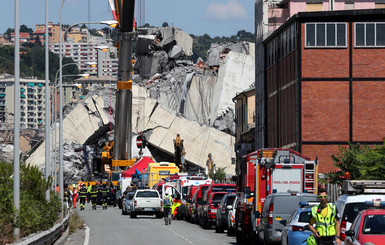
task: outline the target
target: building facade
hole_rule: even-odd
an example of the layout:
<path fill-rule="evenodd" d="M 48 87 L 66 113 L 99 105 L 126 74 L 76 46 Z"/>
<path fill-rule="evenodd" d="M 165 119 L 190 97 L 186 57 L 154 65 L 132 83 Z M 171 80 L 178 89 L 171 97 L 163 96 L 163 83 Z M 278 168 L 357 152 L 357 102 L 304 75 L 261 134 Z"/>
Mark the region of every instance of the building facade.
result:
<path fill-rule="evenodd" d="M 383 93 L 385 95 L 385 73 L 383 57 L 385 53 L 385 9 L 370 9 L 368 10 L 356 10 L 325 12 L 306 12 L 298 13 L 287 21 L 264 41 L 265 55 L 266 119 L 266 146 L 273 147 L 292 148 L 314 159 L 319 158 L 319 172 L 329 172 L 335 169 L 331 157 L 339 152 L 339 146 L 348 146 L 348 142 L 370 145 L 383 143 L 385 124 Z"/>
<path fill-rule="evenodd" d="M 118 66 L 118 59 L 115 52 L 117 50 L 113 47 L 111 47 L 106 51 L 99 50 L 98 47 L 102 45 L 106 45 L 105 43 L 97 42 L 78 43 L 74 42 L 64 42 L 62 52 L 64 55 L 64 57 L 71 58 L 77 63 L 78 69 L 81 73 L 89 74 L 92 76 L 117 76 Z M 60 51 L 60 43 L 54 44 L 50 44 L 50 51 L 58 55 Z M 93 68 L 90 64 L 93 63 L 97 65 Z"/>
<path fill-rule="evenodd" d="M 20 79 L 20 129 L 38 129 L 45 125 L 45 80 L 29 79 Z M 14 119 L 14 77 L 10 78 L 6 78 L 0 79 L 0 123 L 1 127 L 13 127 Z"/>

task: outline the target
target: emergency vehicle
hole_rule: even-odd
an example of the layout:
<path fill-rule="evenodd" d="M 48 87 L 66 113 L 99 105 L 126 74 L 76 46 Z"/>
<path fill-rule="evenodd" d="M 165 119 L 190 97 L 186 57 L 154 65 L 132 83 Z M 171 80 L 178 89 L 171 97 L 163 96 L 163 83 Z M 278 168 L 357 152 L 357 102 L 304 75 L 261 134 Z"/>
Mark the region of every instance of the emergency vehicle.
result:
<path fill-rule="evenodd" d="M 317 176 L 318 172 L 317 165 L 317 161 L 312 161 L 307 157 L 291 149 L 271 148 L 264 148 L 251 153 L 243 157 L 237 165 L 236 169 L 238 178 L 237 183 L 237 195 L 236 224 L 236 237 L 237 243 L 244 243 L 248 240 L 256 239 L 256 233 L 259 220 L 256 214 L 261 213 L 264 202 L 267 196 L 272 193 L 287 192 L 296 192 L 300 193 L 304 192 L 317 194 Z"/>
<path fill-rule="evenodd" d="M 189 186 L 198 186 L 202 184 L 211 184 L 213 180 L 209 178 L 204 176 L 181 176 L 176 182 L 176 188 L 181 194 L 181 204 L 178 208 L 178 219 L 181 219 L 186 217 L 186 208 L 187 200 L 186 202 L 187 197 L 187 193 Z"/>

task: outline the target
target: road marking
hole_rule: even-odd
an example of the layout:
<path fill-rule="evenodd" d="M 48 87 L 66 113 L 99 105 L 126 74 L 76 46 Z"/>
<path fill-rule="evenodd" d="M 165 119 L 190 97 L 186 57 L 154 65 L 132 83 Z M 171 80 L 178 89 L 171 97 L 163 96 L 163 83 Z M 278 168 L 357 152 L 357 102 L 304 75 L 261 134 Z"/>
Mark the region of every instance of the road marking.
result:
<path fill-rule="evenodd" d="M 85 228 L 86 228 L 85 233 L 85 237 L 84 244 L 82 245 L 88 245 L 89 241 L 90 233 L 90 229 L 87 225 Z"/>

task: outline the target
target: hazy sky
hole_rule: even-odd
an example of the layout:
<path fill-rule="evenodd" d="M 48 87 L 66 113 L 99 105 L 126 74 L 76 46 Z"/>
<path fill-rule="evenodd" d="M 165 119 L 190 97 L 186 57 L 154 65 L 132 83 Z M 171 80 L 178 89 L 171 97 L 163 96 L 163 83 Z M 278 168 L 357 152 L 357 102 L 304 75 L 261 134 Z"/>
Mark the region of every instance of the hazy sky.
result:
<path fill-rule="evenodd" d="M 226 36 L 235 35 L 238 30 L 245 30 L 254 33 L 254 0 L 140 0 L 145 1 L 145 23 L 155 26 L 161 26 L 163 22 L 168 22 L 170 26 L 173 25 L 190 34 L 199 35 L 207 33 L 212 37 L 219 36 Z M 88 22 L 88 3 L 90 2 L 90 21 L 112 20 L 112 13 L 107 0 L 65 0 L 62 11 L 63 24 L 74 24 L 80 22 Z M 45 0 L 19 0 L 20 4 L 20 24 L 24 24 L 35 31 L 35 24 L 45 24 Z M 14 29 L 15 15 L 15 0 L 0 0 L 0 33 L 4 33 L 9 27 Z M 49 22 L 59 23 L 60 17 L 60 7 L 63 0 L 49 0 Z M 92 25 L 91 28 L 100 28 L 103 26 L 97 25 Z M 139 6 L 139 0 L 136 0 L 136 6 Z M 140 11 L 136 11 L 136 16 L 139 12 Z"/>

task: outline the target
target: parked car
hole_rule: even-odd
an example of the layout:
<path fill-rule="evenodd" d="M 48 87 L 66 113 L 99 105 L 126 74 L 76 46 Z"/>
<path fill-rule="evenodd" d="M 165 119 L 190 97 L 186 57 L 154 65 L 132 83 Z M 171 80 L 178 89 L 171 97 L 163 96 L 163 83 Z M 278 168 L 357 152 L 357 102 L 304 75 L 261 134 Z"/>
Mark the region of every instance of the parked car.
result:
<path fill-rule="evenodd" d="M 281 242 L 281 233 L 284 228 L 284 224 L 286 223 L 290 216 L 298 206 L 298 202 L 317 202 L 317 195 L 308 193 L 286 192 L 279 193 L 274 193 L 267 196 L 264 203 L 260 217 L 260 222 L 257 228 L 258 236 L 260 241 L 262 241 L 266 244 L 277 243 Z"/>
<path fill-rule="evenodd" d="M 126 215 L 130 214 L 131 208 L 131 203 L 133 199 L 135 192 L 129 192 L 125 195 L 126 196 L 122 198 L 122 215 Z"/>
<path fill-rule="evenodd" d="M 346 231 L 346 237 L 344 243 L 346 245 L 384 244 L 385 238 L 385 208 L 385 202 L 381 202 L 382 209 L 369 209 L 360 211 L 353 223 L 350 230 Z M 371 202 L 371 203 L 373 207 L 373 202 Z M 378 201 L 377 204 L 381 204 Z"/>
<path fill-rule="evenodd" d="M 161 198 L 157 190 L 149 189 L 140 189 L 135 192 L 133 199 L 130 204 L 130 217 L 132 218 L 136 218 L 138 214 L 141 215 L 153 215 L 155 214 L 157 218 L 161 218 L 163 215 L 162 216 L 161 205 Z"/>
<path fill-rule="evenodd" d="M 208 189 L 204 191 L 204 193 L 202 201 L 203 205 L 200 205 L 198 209 L 198 217 L 199 223 L 203 225 L 204 204 L 205 205 L 208 201 L 208 197 L 212 194 L 210 193 L 219 192 L 225 192 L 229 193 L 236 192 L 236 184 L 224 183 L 213 183 L 209 185 Z"/>
<path fill-rule="evenodd" d="M 214 192 L 209 195 L 209 196 L 203 206 L 201 224 L 204 229 L 212 228 L 211 227 L 214 223 L 215 225 L 217 209 L 222 199 L 227 193 L 228 192 Z"/>
<path fill-rule="evenodd" d="M 227 235 L 230 236 L 234 234 L 235 234 L 236 230 L 236 225 L 235 218 L 237 206 L 237 197 L 238 199 L 237 195 L 230 209 L 230 206 L 228 206 L 229 212 L 228 210 L 227 225 Z"/>
<path fill-rule="evenodd" d="M 210 184 L 200 184 L 198 188 L 195 194 L 194 193 L 195 198 L 193 199 L 192 210 L 192 222 L 198 224 L 199 224 L 199 216 L 200 206 L 203 205 L 203 196 L 205 192 L 209 188 Z"/>
<path fill-rule="evenodd" d="M 385 185 L 384 181 L 369 181 L 357 180 L 353 181 L 345 180 L 343 183 L 342 190 L 343 194 L 337 199 L 336 204 L 340 216 L 341 236 L 341 240 L 344 241 L 345 237 L 345 231 L 350 230 L 352 224 L 354 220 L 357 216 L 359 212 L 368 208 L 364 205 L 366 201 L 385 201 Z M 371 191 L 375 190 L 375 193 L 371 192 Z"/>
<path fill-rule="evenodd" d="M 295 210 L 286 222 L 283 222 L 284 228 L 281 237 L 282 245 L 306 245 L 307 238 L 312 234 L 308 227 L 311 217 L 311 210 L 312 206 L 317 205 L 318 201 L 313 203 L 300 203 L 300 207 Z"/>
<path fill-rule="evenodd" d="M 189 186 L 188 189 L 186 197 L 186 213 L 185 220 L 190 221 L 191 221 L 192 213 L 191 215 L 192 207 L 192 203 L 193 197 L 195 193 L 198 188 L 198 186 Z"/>
<path fill-rule="evenodd" d="M 227 226 L 228 222 L 227 221 L 229 210 L 229 208 L 232 208 L 233 203 L 236 198 L 236 194 L 234 193 L 230 193 L 232 194 L 228 194 L 224 195 L 217 209 L 216 215 L 215 226 L 215 230 L 217 233 L 221 233 L 225 230 L 227 230 Z"/>

